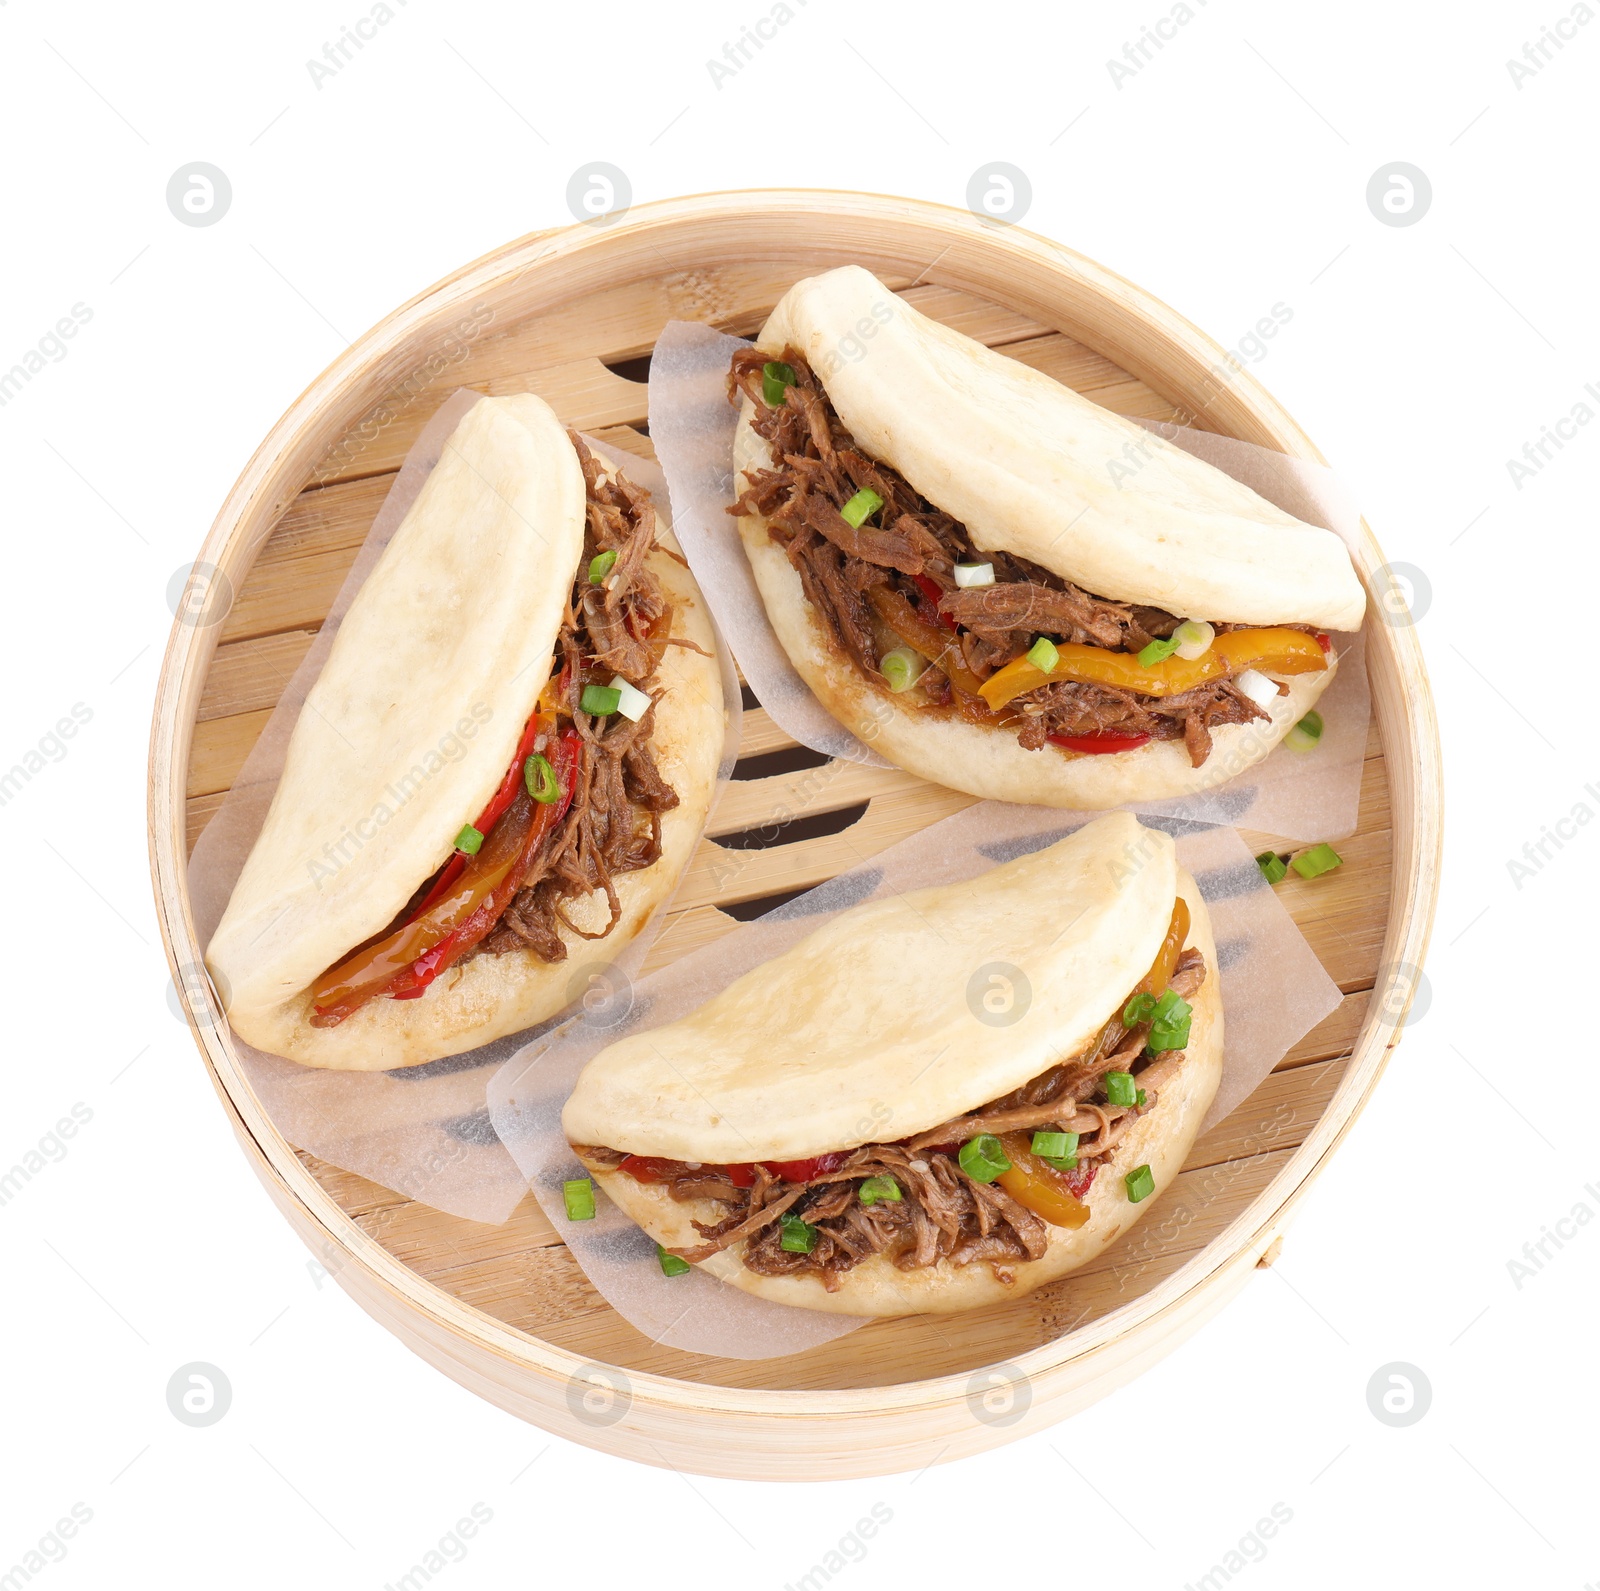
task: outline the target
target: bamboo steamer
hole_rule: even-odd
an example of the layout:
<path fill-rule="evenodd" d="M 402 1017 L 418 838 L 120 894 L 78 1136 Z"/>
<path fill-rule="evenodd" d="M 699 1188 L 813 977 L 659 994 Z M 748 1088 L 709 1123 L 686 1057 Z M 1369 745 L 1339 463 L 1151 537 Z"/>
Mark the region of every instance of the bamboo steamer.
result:
<path fill-rule="evenodd" d="M 1342 1006 L 1291 1052 L 1247 1104 L 1200 1140 L 1177 1183 L 1129 1238 L 1082 1271 L 1028 1298 L 963 1316 L 878 1322 L 822 1348 L 783 1360 L 726 1361 L 655 1347 L 594 1294 L 530 1195 L 499 1228 L 454 1219 L 295 1151 L 276 1130 L 244 1080 L 225 1023 L 194 1024 L 197 1044 L 249 1160 L 295 1229 L 357 1302 L 433 1365 L 511 1413 L 577 1441 L 653 1464 L 712 1474 L 799 1480 L 905 1471 L 984 1449 L 1056 1422 L 1132 1378 L 1216 1312 L 1276 1250 L 1298 1202 L 1369 1096 L 1396 1041 L 1434 912 L 1441 828 L 1438 735 L 1413 629 L 1384 621 L 1384 557 L 1368 532 L 1357 562 L 1374 602 L 1367 657 L 1374 705 L 1356 836 L 1340 845 L 1346 866 L 1311 885 L 1291 876 L 1279 893 L 1344 994 Z M 199 554 L 234 600 L 220 625 L 175 625 L 162 669 L 153 728 L 149 799 L 154 886 L 167 954 L 175 971 L 200 963 L 186 886 L 187 850 L 221 799 L 325 614 L 405 451 L 435 407 L 456 387 L 541 393 L 564 418 L 629 450 L 648 453 L 642 362 L 668 318 L 698 319 L 750 334 L 794 278 L 851 261 L 866 265 L 920 308 L 1126 414 L 1184 422 L 1313 460 L 1321 455 L 1280 405 L 1194 326 L 1114 273 L 1045 239 L 922 202 L 850 193 L 760 190 L 671 200 L 513 242 L 418 296 L 349 348 L 292 406 L 244 469 Z M 841 765 L 820 769 L 756 706 L 745 712 L 741 775 L 728 788 L 649 961 L 657 967 L 726 932 L 782 894 L 808 888 L 969 802 L 904 773 Z"/>

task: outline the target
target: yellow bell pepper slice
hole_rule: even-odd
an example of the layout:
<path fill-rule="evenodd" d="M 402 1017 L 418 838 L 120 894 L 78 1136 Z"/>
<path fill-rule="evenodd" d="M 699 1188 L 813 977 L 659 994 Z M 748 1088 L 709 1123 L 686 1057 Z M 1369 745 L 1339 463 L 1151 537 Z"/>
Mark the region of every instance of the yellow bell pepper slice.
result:
<path fill-rule="evenodd" d="M 1071 1192 L 1062 1176 L 1033 1156 L 1029 1148 L 1030 1135 L 1023 1133 L 1007 1133 L 1001 1140 L 1012 1166 L 996 1179 L 997 1183 L 1019 1203 L 1050 1224 L 1073 1229 L 1079 1228 L 1089 1220 L 1091 1212 L 1087 1206 Z"/>
<path fill-rule="evenodd" d="M 1253 667 L 1267 672 L 1290 675 L 1320 671 L 1328 667 L 1328 656 L 1315 636 L 1285 627 L 1237 630 L 1218 636 L 1205 654 L 1191 661 L 1174 655 L 1147 667 L 1139 663 L 1137 654 L 1072 643 L 1058 644 L 1056 665 L 1046 673 L 1023 656 L 1002 667 L 982 685 L 981 694 L 992 709 L 998 710 L 1018 695 L 1050 682 L 1067 681 L 1104 685 L 1154 697 L 1173 696 Z"/>

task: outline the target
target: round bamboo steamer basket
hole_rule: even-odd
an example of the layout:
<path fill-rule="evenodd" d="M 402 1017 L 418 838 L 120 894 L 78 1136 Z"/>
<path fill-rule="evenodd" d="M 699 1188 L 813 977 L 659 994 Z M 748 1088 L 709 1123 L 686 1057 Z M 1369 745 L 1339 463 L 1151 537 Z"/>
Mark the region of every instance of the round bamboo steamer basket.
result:
<path fill-rule="evenodd" d="M 1367 530 L 1356 563 L 1374 601 L 1366 651 L 1374 704 L 1357 835 L 1339 845 L 1346 865 L 1309 885 L 1291 874 L 1279 894 L 1344 994 L 1342 1006 L 1295 1048 L 1246 1105 L 1204 1137 L 1150 1218 L 1098 1261 L 1031 1297 L 962 1316 L 876 1322 L 825 1347 L 781 1360 L 727 1361 L 657 1347 L 616 1316 L 589 1285 L 530 1195 L 498 1228 L 454 1219 L 296 1151 L 273 1126 L 243 1076 L 225 1022 L 192 1022 L 198 1047 L 249 1160 L 292 1225 L 366 1311 L 448 1376 L 517 1416 L 579 1442 L 653 1464 L 716 1475 L 800 1480 L 906 1471 L 997 1445 L 1060 1420 L 1134 1377 L 1214 1314 L 1276 1250 L 1298 1203 L 1369 1097 L 1396 1042 L 1434 913 L 1441 831 L 1439 748 L 1428 683 L 1413 628 L 1386 620 L 1384 556 Z M 849 262 L 864 264 L 921 309 L 1129 415 L 1179 421 L 1320 462 L 1316 448 L 1282 407 L 1210 339 L 1158 300 L 1090 260 L 1036 235 L 925 202 L 835 191 L 748 191 L 675 199 L 519 240 L 475 262 L 401 307 L 349 348 L 290 408 L 243 470 L 197 557 L 218 569 L 234 599 L 221 624 L 174 627 L 160 678 L 152 739 L 149 800 L 154 893 L 173 972 L 201 963 L 186 886 L 187 851 L 222 797 L 326 612 L 410 442 L 450 390 L 537 391 L 570 423 L 647 454 L 645 360 L 667 319 L 697 319 L 749 335 L 795 278 Z M 969 802 L 906 774 L 840 764 L 824 777 L 747 695 L 740 776 L 729 785 L 649 961 L 661 965 Z"/>

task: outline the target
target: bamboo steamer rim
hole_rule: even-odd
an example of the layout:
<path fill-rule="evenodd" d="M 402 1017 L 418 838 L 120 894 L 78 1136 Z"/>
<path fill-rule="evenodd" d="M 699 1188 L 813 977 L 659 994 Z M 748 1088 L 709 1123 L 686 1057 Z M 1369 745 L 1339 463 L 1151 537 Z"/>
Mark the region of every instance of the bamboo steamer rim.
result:
<path fill-rule="evenodd" d="M 1039 235 L 926 201 L 828 189 L 755 189 L 712 192 L 637 205 L 605 224 L 589 222 L 534 233 L 486 254 L 411 299 L 352 344 L 297 398 L 263 441 L 226 498 L 199 554 L 239 586 L 272 527 L 334 442 L 402 373 L 408 344 L 485 294 L 508 299 L 515 324 L 518 286 L 550 277 L 554 285 L 531 306 L 544 309 L 584 293 L 586 271 L 616 282 L 695 268 L 710 232 L 736 236 L 740 224 L 763 227 L 763 245 L 750 259 L 779 260 L 816 253 L 821 226 L 838 228 L 838 251 L 883 272 L 925 253 L 923 273 L 945 286 L 992 298 L 996 275 L 1007 282 L 1003 301 L 1106 355 L 1159 392 L 1201 384 L 1219 366 L 1229 379 L 1200 409 L 1219 432 L 1323 464 L 1312 440 L 1249 372 L 1231 367 L 1221 346 L 1151 295 L 1091 260 Z M 1332 1099 L 1282 1169 L 1225 1230 L 1171 1274 L 1127 1304 L 1009 1361 L 1009 1368 L 1047 1386 L 1086 1368 L 1108 1347 L 1139 1332 L 1147 1363 L 1232 1294 L 1224 1275 L 1247 1270 L 1269 1248 L 1370 1096 L 1406 1015 L 1374 998 Z M 357 1262 L 376 1290 L 363 1302 L 386 1317 L 415 1316 L 413 1336 L 458 1359 L 467 1349 L 565 1384 L 591 1362 L 479 1311 L 421 1278 L 362 1229 L 318 1182 L 268 1119 L 240 1070 L 219 1012 L 207 1024 L 188 1018 L 214 1085 L 273 1196 L 330 1250 Z M 1442 840 L 1440 749 L 1425 667 L 1414 628 L 1375 622 L 1368 627 L 1374 699 L 1395 805 L 1390 907 L 1380 967 L 1422 966 L 1433 921 Z M 164 947 L 174 979 L 201 962 L 187 895 L 184 793 L 198 697 L 221 627 L 200 629 L 175 621 L 158 682 L 150 755 L 149 811 L 152 878 Z M 971 1371 L 878 1386 L 803 1391 L 724 1386 L 626 1370 L 635 1410 L 780 1421 L 832 1419 L 862 1430 L 851 1417 L 937 1413 L 969 1402 Z M 1355 564 L 1372 600 L 1384 556 L 1365 521 Z M 862 244 L 866 223 L 878 223 L 895 246 Z M 565 1435 L 603 1448 L 611 1443 L 552 1419 Z M 1084 313 L 1063 319 L 1062 290 Z M 977 1445 L 1026 1433 L 1027 1424 Z"/>

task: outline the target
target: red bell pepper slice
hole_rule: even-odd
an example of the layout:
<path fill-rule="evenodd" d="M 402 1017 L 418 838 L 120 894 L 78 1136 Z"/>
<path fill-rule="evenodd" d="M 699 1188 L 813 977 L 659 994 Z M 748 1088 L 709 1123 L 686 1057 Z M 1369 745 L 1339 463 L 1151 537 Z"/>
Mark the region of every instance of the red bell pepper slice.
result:
<path fill-rule="evenodd" d="M 1099 733 L 1081 736 L 1070 736 L 1051 733 L 1045 737 L 1050 742 L 1076 752 L 1094 755 L 1112 754 L 1135 749 L 1146 744 L 1151 738 L 1149 734 L 1121 735 L 1109 733 Z"/>
<path fill-rule="evenodd" d="M 473 825 L 481 835 L 487 836 L 514 800 L 526 760 L 533 750 L 541 729 L 541 715 L 536 708 L 528 722 L 512 762 L 500 786 Z M 446 894 L 465 868 L 467 860 L 466 854 L 456 852 L 449 860 L 432 887 L 408 920 L 413 921 L 428 911 Z"/>
<path fill-rule="evenodd" d="M 828 1172 L 837 1172 L 848 1157 L 845 1151 L 835 1151 L 830 1154 L 817 1154 L 805 1160 L 739 1160 L 732 1165 L 709 1165 L 708 1172 L 720 1172 L 737 1188 L 752 1188 L 755 1183 L 755 1166 L 760 1165 L 774 1176 L 780 1176 L 787 1183 L 807 1183 L 815 1176 L 821 1176 Z"/>
<path fill-rule="evenodd" d="M 1094 1180 L 1098 1168 L 1097 1164 L 1058 1174 L 1077 1200 L 1084 1200 Z"/>
<path fill-rule="evenodd" d="M 465 922 L 438 945 L 423 954 L 383 992 L 396 999 L 419 998 L 434 980 L 488 935 L 511 902 L 540 846 L 565 814 L 572 800 L 581 741 L 575 729 L 570 729 L 552 748 L 552 764 L 562 792 L 556 803 L 534 804 L 525 792 L 516 798 L 528 802 L 535 810 L 516 865 Z"/>
<path fill-rule="evenodd" d="M 803 1182 L 837 1169 L 842 1165 L 847 1157 L 846 1152 L 830 1152 L 820 1156 L 788 1161 L 763 1163 L 769 1172 L 782 1180 L 792 1182 Z"/>
<path fill-rule="evenodd" d="M 943 593 L 940 587 L 929 577 L 921 574 L 910 576 L 931 607 L 936 621 L 950 631 L 955 631 L 958 627 L 954 618 L 942 612 L 939 606 Z"/>
<path fill-rule="evenodd" d="M 666 1180 L 674 1171 L 683 1167 L 683 1163 L 666 1158 L 638 1156 L 629 1154 L 620 1163 L 618 1169 L 626 1173 L 641 1183 L 656 1184 Z"/>
<path fill-rule="evenodd" d="M 1325 633 L 1318 632 L 1314 637 L 1325 654 L 1331 650 L 1331 639 L 1329 635 Z"/>

